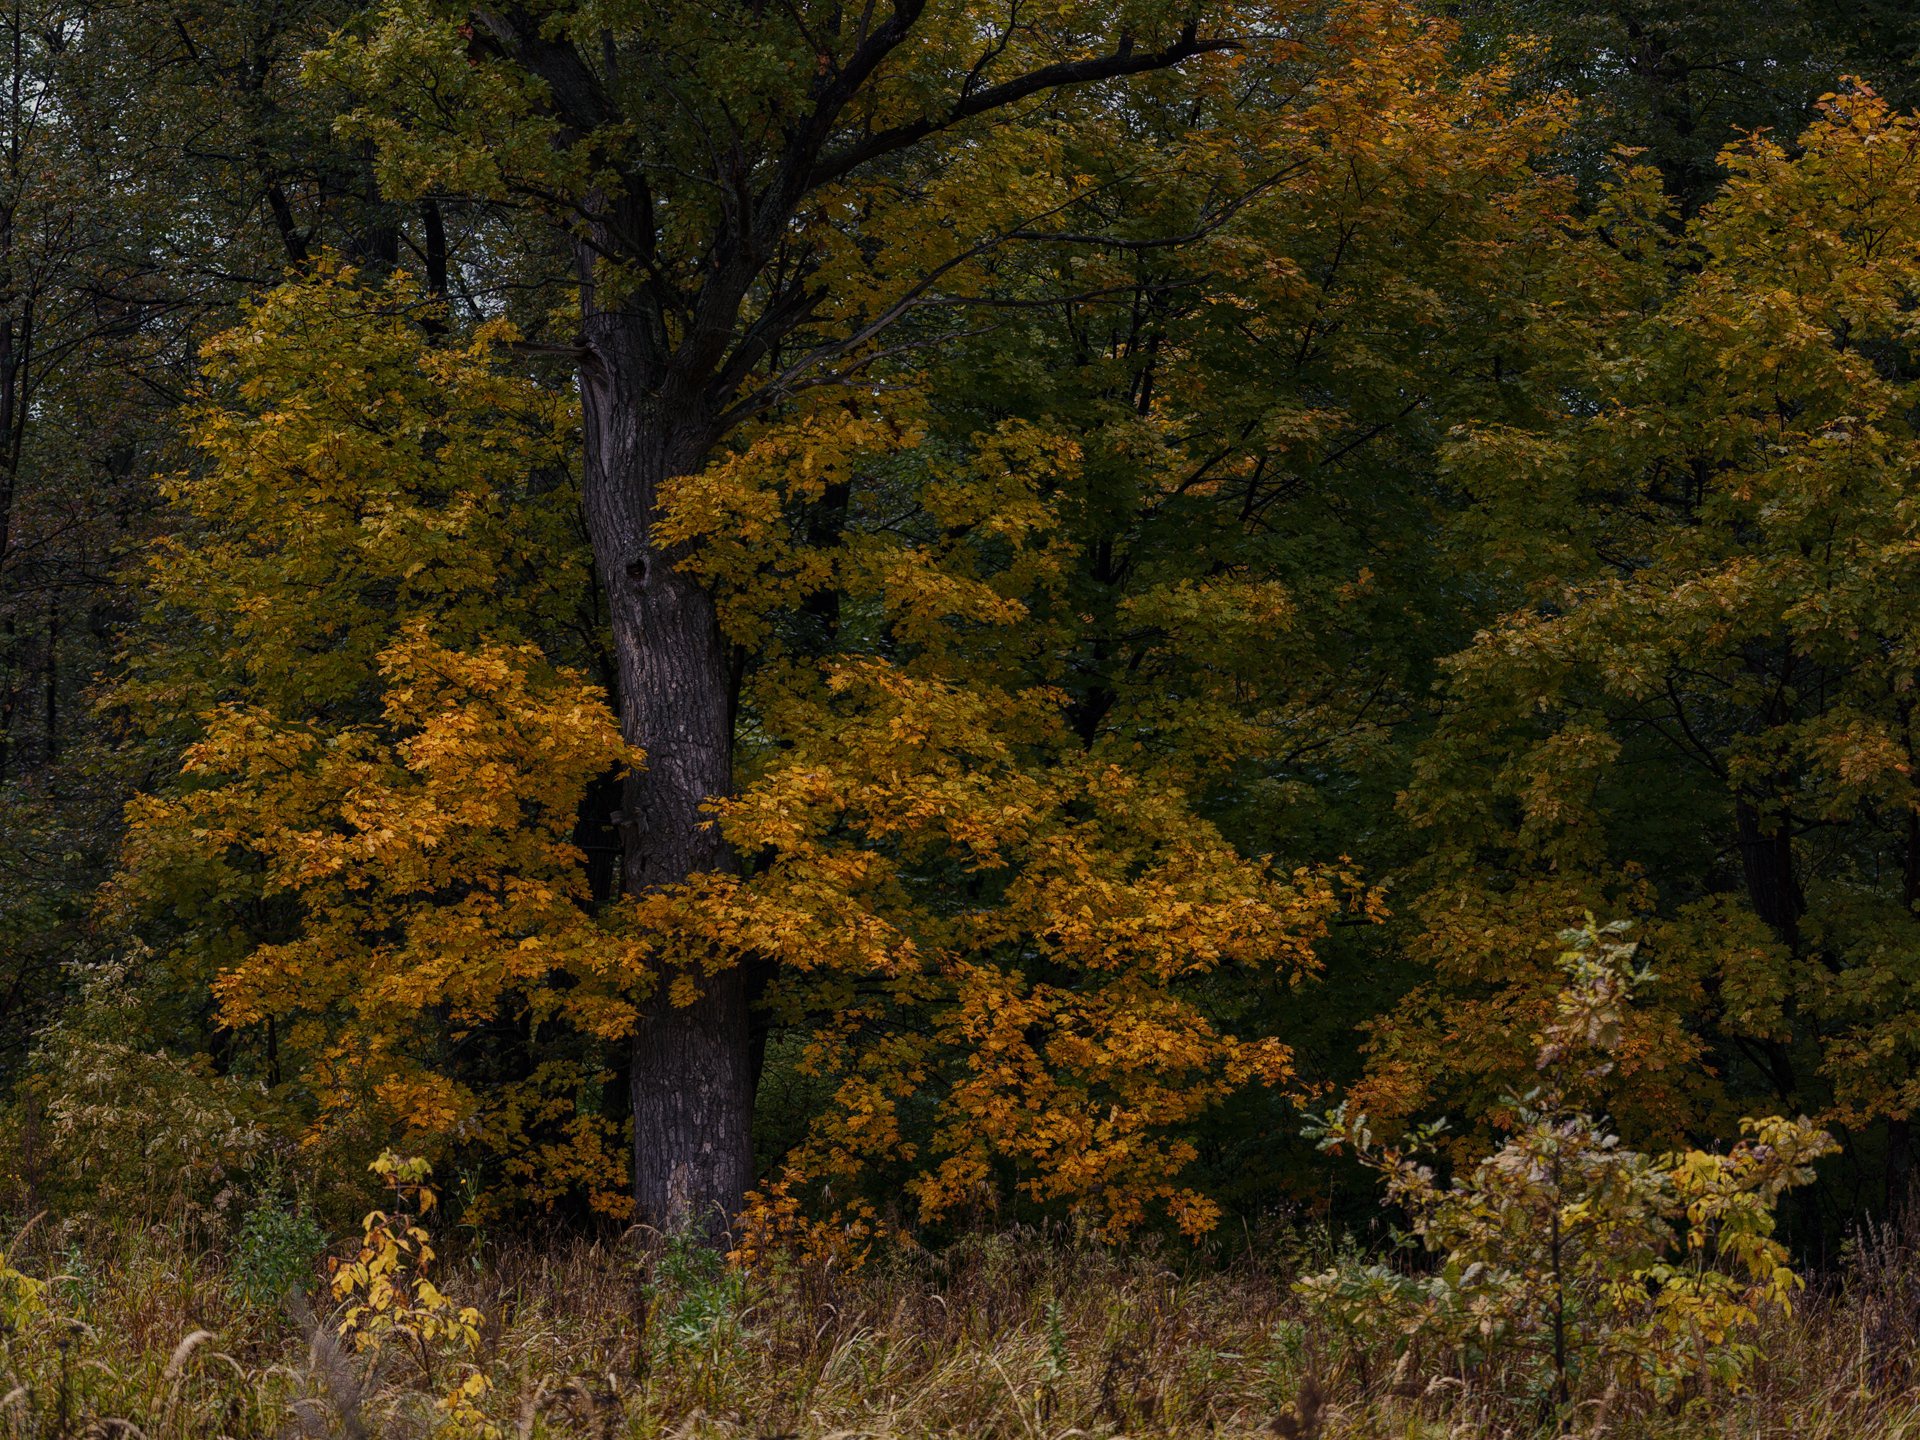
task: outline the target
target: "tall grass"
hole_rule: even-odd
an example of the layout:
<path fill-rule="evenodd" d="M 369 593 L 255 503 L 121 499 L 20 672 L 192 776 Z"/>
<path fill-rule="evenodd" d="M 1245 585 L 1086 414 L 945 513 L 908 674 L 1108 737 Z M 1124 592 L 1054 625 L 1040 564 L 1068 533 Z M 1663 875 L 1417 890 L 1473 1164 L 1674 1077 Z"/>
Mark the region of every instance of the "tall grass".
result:
<path fill-rule="evenodd" d="M 1310 1246 L 1285 1233 L 1224 1263 L 1100 1248 L 1059 1235 L 1025 1232 L 970 1236 L 941 1253 L 883 1254 L 857 1271 L 797 1263 L 747 1275 L 702 1252 L 645 1241 L 518 1243 L 473 1249 L 450 1262 L 442 1283 L 489 1316 L 477 1364 L 491 1381 L 483 1423 L 457 1424 L 435 1401 L 445 1382 L 401 1349 L 361 1356 L 338 1343 L 320 1279 L 273 1299 L 242 1283 L 233 1258 L 159 1228 L 82 1233 L 41 1222 L 15 1243 L 9 1262 L 46 1282 L 42 1304 L 0 1336 L 0 1435 L 15 1437 L 409 1436 L 754 1437 L 956 1436 L 1034 1440 L 1087 1436 L 1489 1437 L 1543 1435 L 1920 1440 L 1920 1228 L 1863 1234 L 1841 1271 L 1816 1281 L 1792 1315 L 1768 1318 L 1752 1383 L 1741 1393 L 1700 1393 L 1658 1406 L 1642 1397 L 1603 1396 L 1553 1418 L 1500 1361 L 1445 1373 L 1416 1373 L 1399 1354 L 1353 1347 L 1289 1287 Z"/>

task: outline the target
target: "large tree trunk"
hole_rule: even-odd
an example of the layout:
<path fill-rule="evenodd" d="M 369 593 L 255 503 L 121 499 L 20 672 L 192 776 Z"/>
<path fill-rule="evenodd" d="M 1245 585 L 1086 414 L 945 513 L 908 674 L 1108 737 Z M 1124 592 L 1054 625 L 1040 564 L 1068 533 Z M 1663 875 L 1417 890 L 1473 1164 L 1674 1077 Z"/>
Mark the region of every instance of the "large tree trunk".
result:
<path fill-rule="evenodd" d="M 591 540 L 607 595 L 618 668 L 620 721 L 626 738 L 645 752 L 645 766 L 627 780 L 623 801 L 623 883 L 635 895 L 703 872 L 732 869 L 734 857 L 699 807 L 730 789 L 732 716 L 727 654 L 710 596 L 652 541 L 654 510 L 663 480 L 702 464 L 710 432 L 693 406 L 649 367 L 642 323 L 618 311 L 597 313 L 589 299 L 584 325 L 588 354 L 581 371 L 585 447 L 584 502 Z M 702 1228 L 714 1234 L 737 1215 L 750 1182 L 752 1093 L 747 976 L 738 967 L 706 980 L 698 1003 L 683 1007 L 669 1003 L 663 978 L 634 1037 L 632 1063 L 634 1179 L 638 1221 L 664 1229 Z"/>

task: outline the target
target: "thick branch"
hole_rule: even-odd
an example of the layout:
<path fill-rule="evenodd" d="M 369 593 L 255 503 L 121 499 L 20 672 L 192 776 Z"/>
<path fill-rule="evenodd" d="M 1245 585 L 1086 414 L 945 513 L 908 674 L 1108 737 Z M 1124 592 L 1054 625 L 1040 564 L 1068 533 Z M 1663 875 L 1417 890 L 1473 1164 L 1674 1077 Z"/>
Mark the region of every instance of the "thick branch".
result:
<path fill-rule="evenodd" d="M 885 155 L 910 147 L 928 136 L 1041 93 L 1170 68 L 1202 54 L 1236 49 L 1239 42 L 1226 38 L 1201 40 L 1194 22 L 1189 22 L 1174 43 L 1157 50 L 1137 52 L 1130 36 L 1123 35 L 1115 51 L 1105 56 L 1052 64 L 994 86 L 959 95 L 944 114 L 924 117 L 885 129 L 820 160 L 807 175 L 806 188 L 812 190 L 831 183 Z"/>

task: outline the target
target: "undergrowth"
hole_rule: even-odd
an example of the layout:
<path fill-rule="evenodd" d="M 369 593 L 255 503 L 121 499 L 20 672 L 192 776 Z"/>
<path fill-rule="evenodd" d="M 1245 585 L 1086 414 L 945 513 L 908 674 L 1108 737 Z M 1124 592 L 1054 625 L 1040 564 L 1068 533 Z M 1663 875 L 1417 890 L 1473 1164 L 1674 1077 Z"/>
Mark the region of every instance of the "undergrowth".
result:
<path fill-rule="evenodd" d="M 1835 1273 L 1816 1277 L 1793 1311 L 1764 1318 L 1754 1366 L 1739 1390 L 1702 1385 L 1663 1400 L 1611 1394 L 1545 1417 L 1522 1378 L 1494 1360 L 1437 1364 L 1384 1344 L 1362 1344 L 1293 1283 L 1329 1258 L 1324 1241 L 1281 1226 L 1212 1261 L 1103 1247 L 1056 1232 L 971 1235 L 941 1252 L 884 1252 L 858 1270 L 787 1261 L 745 1272 L 708 1253 L 632 1235 L 615 1241 L 517 1242 L 443 1256 L 436 1287 L 483 1318 L 456 1366 L 404 1345 L 357 1346 L 337 1290 L 364 1304 L 365 1287 L 331 1284 L 322 1261 L 270 1299 L 243 1237 L 273 1231 L 261 1221 L 224 1248 L 183 1242 L 166 1227 L 78 1230 L 42 1219 L 13 1240 L 0 1287 L 0 1436 L 42 1437 L 738 1437 L 759 1440 L 943 1436 L 1048 1440 L 1077 1436 L 1514 1437 L 1545 1435 L 1883 1440 L 1920 1435 L 1920 1227 L 1864 1234 Z M 333 1241 L 335 1272 L 368 1253 L 363 1236 Z"/>

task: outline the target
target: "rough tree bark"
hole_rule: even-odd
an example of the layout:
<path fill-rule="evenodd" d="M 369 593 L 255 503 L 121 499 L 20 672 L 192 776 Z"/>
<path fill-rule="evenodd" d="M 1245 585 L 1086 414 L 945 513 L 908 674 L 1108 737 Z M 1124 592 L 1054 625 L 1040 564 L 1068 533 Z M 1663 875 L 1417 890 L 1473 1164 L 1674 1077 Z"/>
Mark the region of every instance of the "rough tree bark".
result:
<path fill-rule="evenodd" d="M 732 704 L 728 656 L 711 597 L 652 539 L 655 511 L 664 481 L 699 467 L 711 435 L 697 397 L 679 393 L 649 360 L 643 323 L 625 312 L 594 307 L 590 253 L 581 255 L 583 292 L 588 296 L 581 384 L 585 444 L 583 499 L 596 562 L 607 591 L 623 733 L 646 754 L 646 764 L 628 776 L 622 800 L 623 886 L 633 895 L 734 866 L 731 852 L 700 806 L 731 789 Z M 726 1224 L 750 1185 L 752 1089 L 748 1047 L 749 1009 L 745 973 L 738 967 L 709 978 L 697 1003 L 681 1008 L 656 995 L 633 1039 L 631 1080 L 637 1219 L 664 1229 Z"/>

